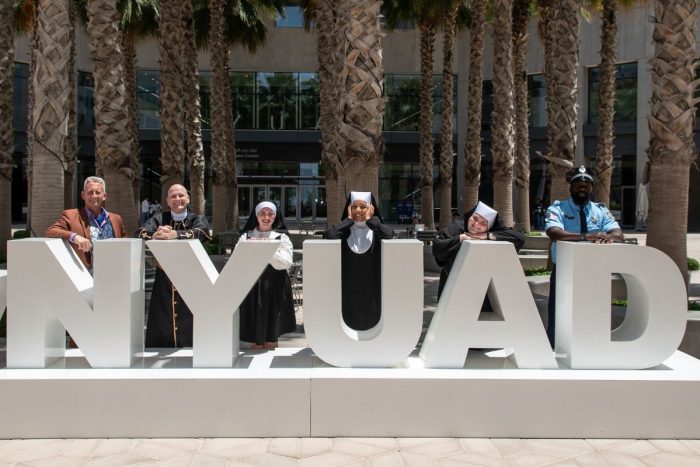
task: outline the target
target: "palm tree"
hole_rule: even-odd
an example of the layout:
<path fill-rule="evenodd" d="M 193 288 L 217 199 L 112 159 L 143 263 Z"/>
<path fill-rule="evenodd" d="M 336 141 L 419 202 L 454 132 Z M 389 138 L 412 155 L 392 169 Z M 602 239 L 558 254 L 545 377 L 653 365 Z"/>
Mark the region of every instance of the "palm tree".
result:
<path fill-rule="evenodd" d="M 577 118 L 577 106 L 580 22 L 579 13 L 581 6 L 581 0 L 564 0 L 540 2 L 545 11 L 540 14 L 545 24 L 545 77 L 547 81 L 548 153 L 550 181 L 550 200 L 563 199 L 568 197 L 569 184 L 566 180 L 566 173 L 573 165 L 577 136 L 576 128 Z"/>
<path fill-rule="evenodd" d="M 33 195 L 30 216 L 31 226 L 34 233 L 41 235 L 63 209 L 64 205 L 63 196 L 55 197 L 56 193 L 64 194 L 64 142 L 67 136 L 69 100 L 68 54 L 64 52 L 70 48 L 70 24 L 68 0 L 37 0 L 37 20 L 39 32 L 36 36 L 35 67 L 32 83 L 33 91 L 32 124 L 29 131 L 33 133 L 31 191 Z"/>
<path fill-rule="evenodd" d="M 13 84 L 14 62 L 14 14 L 12 2 L 1 2 L 0 7 L 0 114 L 4 116 L 0 121 L 0 254 L 6 255 L 7 242 L 11 235 L 11 190 L 14 142 L 13 137 Z"/>
<path fill-rule="evenodd" d="M 602 0 L 601 49 L 598 119 L 596 155 L 595 169 L 597 174 L 594 197 L 596 201 L 609 204 L 613 157 L 613 127 L 616 77 L 617 23 L 616 14 L 619 7 L 619 0 Z"/>
<path fill-rule="evenodd" d="M 445 229 L 452 221 L 452 176 L 454 155 L 453 150 L 453 129 L 452 120 L 454 104 L 454 54 L 458 15 L 462 1 L 451 1 L 446 7 L 443 26 L 443 92 L 441 102 L 441 141 L 440 164 L 440 226 Z"/>
<path fill-rule="evenodd" d="M 122 52 L 124 60 L 124 70 L 125 100 L 128 111 L 129 121 L 128 126 L 130 158 L 130 166 L 134 174 L 140 174 L 140 168 L 138 110 L 136 59 L 136 42 L 140 37 L 152 36 L 156 34 L 158 25 L 156 18 L 158 13 L 157 0 L 129 0 L 118 3 L 121 12 Z M 135 203 L 140 203 L 140 176 L 134 176 L 132 189 Z"/>
<path fill-rule="evenodd" d="M 192 0 L 185 0 L 182 4 L 182 15 L 184 35 L 182 43 L 183 79 L 185 84 L 183 88 L 187 138 L 187 154 L 189 173 L 191 200 L 190 206 L 193 211 L 199 213 L 204 213 L 205 209 L 204 177 L 205 163 L 200 116 L 200 106 L 197 49 L 194 15 Z"/>
<path fill-rule="evenodd" d="M 470 209 L 477 203 L 479 196 L 479 191 L 481 164 L 481 145 L 483 74 L 483 58 L 485 27 L 486 0 L 472 0 L 471 5 L 470 48 L 468 85 L 468 119 L 466 133 L 466 142 L 464 152 L 464 179 L 463 208 L 465 212 Z"/>
<path fill-rule="evenodd" d="M 185 154 L 183 136 L 185 128 L 184 119 L 182 80 L 182 60 L 181 39 L 184 35 L 182 16 L 182 2 L 178 0 L 160 0 L 159 19 L 159 39 L 161 83 L 160 106 L 161 132 L 161 178 L 163 205 L 166 205 L 166 193 L 172 184 L 183 184 Z"/>
<path fill-rule="evenodd" d="M 491 117 L 491 132 L 493 137 L 492 150 L 492 164 L 494 184 L 494 207 L 499 213 L 499 218 L 504 225 L 509 227 L 513 226 L 512 193 L 514 156 L 513 125 L 514 108 L 513 103 L 512 23 L 512 0 L 495 0 L 494 7 L 496 12 L 493 32 L 494 52 L 493 81 L 493 95 L 494 105 Z"/>
<path fill-rule="evenodd" d="M 64 152 L 64 208 L 74 208 L 76 204 L 76 176 L 78 160 L 77 129 L 76 88 L 76 77 L 77 77 L 75 65 L 76 39 L 75 31 L 76 21 L 76 2 L 72 0 L 69 3 L 69 17 L 70 27 L 69 32 L 68 73 L 69 83 L 68 112 L 67 135 L 64 143 L 65 147 Z"/>
<path fill-rule="evenodd" d="M 211 147 L 212 201 L 212 227 L 215 232 L 238 226 L 238 213 L 236 167 L 235 138 L 233 125 L 231 87 L 229 72 L 229 55 L 231 46 L 238 44 L 252 53 L 265 42 L 267 29 L 264 21 L 284 12 L 281 0 L 209 0 L 208 4 L 203 2 L 197 3 L 194 11 L 198 44 L 210 50 L 212 67 L 211 104 L 212 143 Z"/>
<path fill-rule="evenodd" d="M 348 0 L 302 0 L 301 5 L 305 18 L 305 26 L 308 31 L 312 22 L 316 21 L 317 42 L 320 111 L 321 145 L 321 164 L 323 171 L 327 197 L 327 219 L 329 223 L 335 222 L 341 215 L 340 211 L 344 204 L 344 190 L 339 193 L 338 178 L 343 173 L 342 160 L 345 149 L 345 142 L 341 133 L 342 115 L 344 100 L 346 73 L 345 64 L 347 45 L 345 30 L 348 20 Z"/>
<path fill-rule="evenodd" d="M 338 176 L 338 192 L 344 194 L 352 190 L 369 191 L 378 194 L 378 167 L 384 147 L 382 131 L 385 102 L 383 95 L 383 69 L 380 22 L 381 0 L 356 0 L 351 5 L 349 11 L 349 20 L 346 35 L 348 42 L 346 61 L 347 75 L 341 132 L 345 139 L 345 150 L 342 161 L 343 172 Z"/>
<path fill-rule="evenodd" d="M 127 231 L 135 231 L 138 226 L 138 211 L 133 195 L 133 178 L 139 175 L 134 173 L 131 166 L 131 155 L 128 126 L 129 117 L 126 105 L 120 25 L 121 15 L 117 7 L 117 0 L 89 0 L 87 4 L 88 25 L 87 30 L 90 40 L 91 57 L 94 63 L 95 103 L 95 138 L 96 158 L 103 170 L 104 176 L 110 194 L 109 207 L 122 216 Z"/>
<path fill-rule="evenodd" d="M 648 154 L 650 175 L 649 215 L 647 245 L 660 249 L 675 261 L 687 282 L 687 248 L 686 243 L 688 207 L 689 171 L 695 154 L 694 141 L 695 112 L 693 95 L 695 84 L 695 29 L 697 21 L 697 0 L 655 0 L 654 5 L 654 30 L 653 34 L 654 56 L 650 61 L 652 82 L 651 113 L 648 118 L 650 137 Z"/>
<path fill-rule="evenodd" d="M 526 233 L 530 231 L 530 206 L 529 195 L 530 173 L 529 140 L 529 99 L 526 62 L 527 44 L 527 30 L 530 14 L 530 0 L 513 0 L 513 66 L 515 106 L 515 139 L 514 166 L 515 185 L 517 192 L 516 220 Z"/>

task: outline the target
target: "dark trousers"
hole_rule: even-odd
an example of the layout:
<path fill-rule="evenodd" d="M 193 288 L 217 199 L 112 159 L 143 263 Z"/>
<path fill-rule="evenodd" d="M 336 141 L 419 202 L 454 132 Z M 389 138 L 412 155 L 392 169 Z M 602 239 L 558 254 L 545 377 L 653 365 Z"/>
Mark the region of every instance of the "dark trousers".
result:
<path fill-rule="evenodd" d="M 554 350 L 555 344 L 555 328 L 556 312 L 555 308 L 556 302 L 556 266 L 553 265 L 550 277 L 550 284 L 548 302 L 548 312 L 547 335 L 551 346 Z"/>

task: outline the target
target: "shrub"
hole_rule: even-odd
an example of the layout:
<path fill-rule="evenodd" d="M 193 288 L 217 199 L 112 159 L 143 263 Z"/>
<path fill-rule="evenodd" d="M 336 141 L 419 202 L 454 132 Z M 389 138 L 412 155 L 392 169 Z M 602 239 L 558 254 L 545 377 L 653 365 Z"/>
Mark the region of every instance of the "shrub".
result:
<path fill-rule="evenodd" d="M 687 258 L 688 266 L 688 270 L 693 271 L 695 271 L 700 270 L 700 263 L 697 259 L 693 258 Z"/>
<path fill-rule="evenodd" d="M 611 304 L 614 306 L 619 306 L 626 307 L 627 305 L 627 300 L 625 299 L 614 299 Z"/>
<path fill-rule="evenodd" d="M 700 301 L 697 301 L 689 300 L 688 305 L 688 310 L 695 311 L 700 311 Z"/>
<path fill-rule="evenodd" d="M 539 267 L 537 268 L 526 268 L 525 267 L 524 272 L 526 276 L 536 276 L 545 275 L 549 275 L 552 273 L 545 267 Z"/>
<path fill-rule="evenodd" d="M 13 239 L 20 239 L 27 238 L 31 237 L 31 233 L 30 231 L 25 229 L 26 230 L 18 230 L 13 233 Z"/>

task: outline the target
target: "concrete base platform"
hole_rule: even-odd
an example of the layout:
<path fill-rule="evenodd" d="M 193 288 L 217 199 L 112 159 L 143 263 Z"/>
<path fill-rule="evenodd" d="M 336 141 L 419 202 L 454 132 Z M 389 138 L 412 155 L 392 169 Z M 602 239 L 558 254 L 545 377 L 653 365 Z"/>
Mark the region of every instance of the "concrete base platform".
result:
<path fill-rule="evenodd" d="M 659 367 L 642 371 L 523 370 L 516 369 L 503 351 L 471 352 L 463 370 L 422 369 L 420 359 L 411 356 L 402 368 L 380 369 L 345 369 L 330 367 L 314 357 L 309 349 L 281 348 L 273 352 L 246 351 L 239 359 L 236 369 L 191 369 L 191 351 L 145 354 L 140 367 L 126 370 L 96 370 L 88 368 L 78 349 L 69 351 L 70 356 L 51 368 L 36 370 L 0 370 L 1 438 L 214 437 L 275 437 L 340 436 L 584 438 L 700 438 L 700 406 L 696 400 L 700 389 L 700 361 L 678 351 Z"/>

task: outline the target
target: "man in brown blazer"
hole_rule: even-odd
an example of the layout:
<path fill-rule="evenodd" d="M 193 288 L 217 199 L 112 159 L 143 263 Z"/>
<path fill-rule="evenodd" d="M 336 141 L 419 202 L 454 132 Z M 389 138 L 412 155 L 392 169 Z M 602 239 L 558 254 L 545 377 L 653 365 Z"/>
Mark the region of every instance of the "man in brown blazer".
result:
<path fill-rule="evenodd" d="M 45 234 L 46 237 L 61 238 L 69 242 L 84 265 L 92 272 L 92 247 L 95 240 L 126 237 L 126 232 L 121 217 L 117 214 L 108 212 L 102 207 L 107 197 L 104 179 L 92 175 L 85 180 L 81 196 L 85 205 L 83 209 L 71 209 L 63 211 L 60 219 L 48 228 Z"/>

